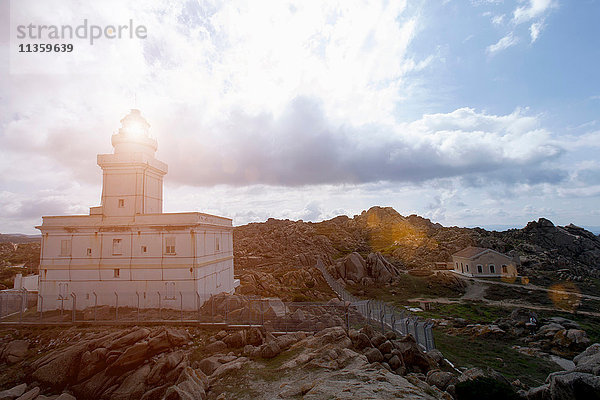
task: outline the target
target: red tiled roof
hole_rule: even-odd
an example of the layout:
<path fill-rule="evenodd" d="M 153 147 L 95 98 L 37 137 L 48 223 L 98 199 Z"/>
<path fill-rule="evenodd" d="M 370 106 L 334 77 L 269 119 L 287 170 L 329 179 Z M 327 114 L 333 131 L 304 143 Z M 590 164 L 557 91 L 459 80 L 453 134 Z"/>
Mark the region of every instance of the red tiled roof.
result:
<path fill-rule="evenodd" d="M 477 247 L 470 246 L 452 255 L 454 256 L 466 258 L 472 258 L 481 253 L 489 249 L 478 247 Z"/>

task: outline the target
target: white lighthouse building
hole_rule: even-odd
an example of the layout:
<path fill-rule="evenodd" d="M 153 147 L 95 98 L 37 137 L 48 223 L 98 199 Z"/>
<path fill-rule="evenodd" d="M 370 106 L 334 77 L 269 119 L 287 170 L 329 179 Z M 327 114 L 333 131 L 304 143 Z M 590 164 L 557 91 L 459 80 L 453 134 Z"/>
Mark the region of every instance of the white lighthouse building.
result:
<path fill-rule="evenodd" d="M 211 295 L 223 292 L 233 292 L 239 281 L 234 280 L 232 225 L 231 219 L 196 212 L 176 213 L 162 213 L 163 191 L 163 178 L 167 171 L 167 165 L 156 159 L 157 140 L 149 136 L 149 124 L 135 108 L 121 120 L 122 127 L 112 136 L 113 154 L 99 154 L 96 161 L 103 171 L 101 205 L 90 209 L 90 215 L 58 216 L 44 216 L 42 225 L 37 227 L 42 234 L 39 295 L 38 308 L 46 310 L 75 307 L 81 309 L 97 305 L 154 307 L 194 309 Z"/>

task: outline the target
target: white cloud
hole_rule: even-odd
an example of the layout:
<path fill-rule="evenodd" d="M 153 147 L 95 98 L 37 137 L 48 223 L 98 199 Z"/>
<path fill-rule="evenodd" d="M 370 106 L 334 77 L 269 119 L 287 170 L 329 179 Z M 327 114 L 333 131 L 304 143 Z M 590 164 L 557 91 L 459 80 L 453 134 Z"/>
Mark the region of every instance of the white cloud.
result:
<path fill-rule="evenodd" d="M 503 14 L 499 15 L 497 15 L 492 18 L 492 23 L 496 25 L 502 25 L 504 21 L 505 15 Z"/>
<path fill-rule="evenodd" d="M 130 43 L 120 62 L 101 75 L 6 75 L 0 82 L 0 210 L 2 231 L 19 231 L 40 222 L 40 215 L 50 213 L 81 213 L 100 201 L 101 171 L 95 163 L 96 153 L 111 152 L 110 135 L 118 126 L 118 121 L 133 105 L 134 95 L 159 142 L 158 158 L 170 164 L 165 181 L 165 211 L 199 210 L 234 217 L 237 224 L 263 220 L 267 217 L 321 219 L 341 213 L 356 213 L 375 204 L 395 206 L 400 212 L 426 214 L 446 222 L 460 222 L 460 209 L 451 202 L 464 203 L 473 224 L 487 216 L 485 198 L 489 185 L 514 189 L 513 204 L 524 205 L 523 195 L 543 201 L 543 195 L 556 196 L 555 186 L 566 181 L 576 190 L 595 172 L 592 167 L 574 172 L 559 163 L 561 154 L 597 142 L 597 134 L 581 135 L 578 146 L 557 139 L 540 115 L 530 115 L 525 111 L 487 113 L 471 108 L 434 108 L 443 112 L 420 115 L 407 122 L 397 120 L 397 112 L 414 97 L 416 75 L 435 61 L 435 54 L 418 58 L 410 51 L 415 37 L 423 28 L 420 16 L 403 2 L 366 1 L 297 2 L 211 2 L 150 0 L 143 3 L 121 2 L 117 11 L 120 19 L 132 13 L 148 28 L 148 40 Z M 517 30 L 488 48 L 490 55 L 516 44 Z M 545 16 L 537 14 L 523 28 Z"/>
<path fill-rule="evenodd" d="M 562 148 L 567 149 L 572 151 L 579 149 L 589 149 L 600 148 L 600 129 L 595 131 L 589 131 L 579 135 L 565 135 L 553 140 L 552 143 Z M 593 126 L 593 123 L 588 126 Z"/>
<path fill-rule="evenodd" d="M 527 5 L 522 6 L 515 9 L 513 13 L 513 22 L 517 24 L 524 23 L 541 16 L 551 9 L 557 7 L 557 4 L 555 0 L 529 0 Z"/>
<path fill-rule="evenodd" d="M 490 45 L 486 48 L 486 52 L 491 55 L 493 55 L 517 44 L 519 40 L 518 37 L 514 36 L 513 32 L 511 32 L 500 39 L 494 44 Z"/>
<path fill-rule="evenodd" d="M 531 43 L 534 43 L 538 38 L 542 30 L 545 26 L 543 22 L 543 21 L 533 23 L 530 27 L 530 31 Z"/>

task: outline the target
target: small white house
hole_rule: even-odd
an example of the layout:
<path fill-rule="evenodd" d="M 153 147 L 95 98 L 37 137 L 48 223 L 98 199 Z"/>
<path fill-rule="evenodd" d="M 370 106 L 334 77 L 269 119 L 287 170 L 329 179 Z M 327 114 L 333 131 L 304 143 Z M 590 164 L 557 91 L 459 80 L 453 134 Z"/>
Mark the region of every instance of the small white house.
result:
<path fill-rule="evenodd" d="M 470 246 L 452 255 L 452 261 L 453 271 L 460 274 L 475 277 L 517 277 L 516 261 L 511 257 L 490 249 Z"/>
<path fill-rule="evenodd" d="M 98 154 L 97 161 L 103 172 L 101 205 L 90 209 L 89 215 L 60 216 L 44 216 L 42 225 L 37 227 L 42 233 L 38 308 L 48 310 L 63 307 L 68 310 L 75 302 L 77 310 L 97 305 L 154 307 L 194 309 L 211 295 L 223 292 L 231 293 L 240 282 L 233 277 L 233 231 L 231 219 L 197 212 L 163 213 L 163 178 L 167 171 L 167 165 L 156 159 L 157 141 L 148 135 L 149 124 L 135 108 L 121 121 L 122 127 L 112 136 L 113 154 Z"/>

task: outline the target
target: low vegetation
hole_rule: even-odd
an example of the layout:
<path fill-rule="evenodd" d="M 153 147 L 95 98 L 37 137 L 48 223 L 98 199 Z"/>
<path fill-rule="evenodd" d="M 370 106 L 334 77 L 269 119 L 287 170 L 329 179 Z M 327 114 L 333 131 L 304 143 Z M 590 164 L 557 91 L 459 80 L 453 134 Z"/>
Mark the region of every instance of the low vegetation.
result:
<path fill-rule="evenodd" d="M 542 358 L 529 356 L 518 352 L 510 347 L 515 343 L 505 340 L 497 340 L 488 338 L 456 336 L 447 334 L 444 330 L 436 329 L 434 333 L 437 348 L 453 363 L 462 367 L 490 367 L 500 372 L 510 381 L 518 379 L 524 384 L 532 387 L 541 385 L 549 373 L 560 370 L 558 365 Z"/>
<path fill-rule="evenodd" d="M 409 300 L 415 298 L 438 298 L 442 297 L 451 298 L 458 298 L 464 294 L 464 290 L 460 288 L 450 287 L 427 277 L 419 277 L 408 274 L 402 274 L 392 286 L 386 287 L 365 287 L 360 285 L 356 285 L 348 288 L 350 292 L 357 296 L 382 300 L 398 306 L 410 305 Z"/>

